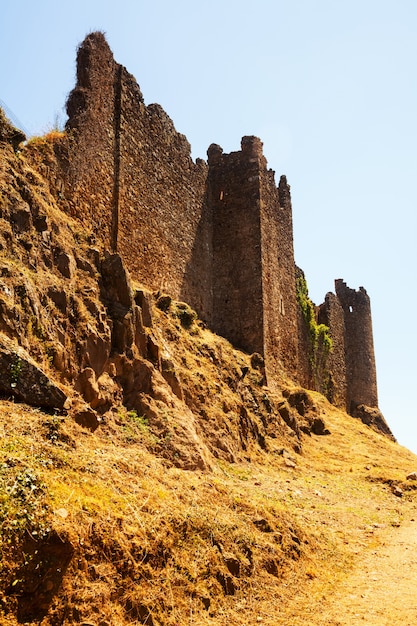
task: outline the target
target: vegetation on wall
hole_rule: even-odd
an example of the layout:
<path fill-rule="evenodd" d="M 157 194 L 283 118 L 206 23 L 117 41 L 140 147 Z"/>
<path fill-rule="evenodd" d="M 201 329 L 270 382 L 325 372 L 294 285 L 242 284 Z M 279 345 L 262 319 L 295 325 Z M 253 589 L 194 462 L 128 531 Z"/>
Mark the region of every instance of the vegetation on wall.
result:
<path fill-rule="evenodd" d="M 296 295 L 307 330 L 309 345 L 309 361 L 314 388 L 327 395 L 329 392 L 330 374 L 328 370 L 328 357 L 333 348 L 333 344 L 328 325 L 317 323 L 315 307 L 309 296 L 307 282 L 303 274 L 296 278 Z"/>

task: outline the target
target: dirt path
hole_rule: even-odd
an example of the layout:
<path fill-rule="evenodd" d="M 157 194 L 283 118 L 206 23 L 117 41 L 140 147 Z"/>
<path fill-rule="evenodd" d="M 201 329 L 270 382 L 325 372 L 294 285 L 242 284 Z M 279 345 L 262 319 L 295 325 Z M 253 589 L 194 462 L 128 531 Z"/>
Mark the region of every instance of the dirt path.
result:
<path fill-rule="evenodd" d="M 417 517 L 397 528 L 381 531 L 382 545 L 376 550 L 368 552 L 363 556 L 354 572 L 348 577 L 343 587 L 327 598 L 323 605 L 322 615 L 319 623 L 331 626 L 345 625 L 354 626 L 358 625 L 375 626 L 415 626 L 417 622 Z"/>

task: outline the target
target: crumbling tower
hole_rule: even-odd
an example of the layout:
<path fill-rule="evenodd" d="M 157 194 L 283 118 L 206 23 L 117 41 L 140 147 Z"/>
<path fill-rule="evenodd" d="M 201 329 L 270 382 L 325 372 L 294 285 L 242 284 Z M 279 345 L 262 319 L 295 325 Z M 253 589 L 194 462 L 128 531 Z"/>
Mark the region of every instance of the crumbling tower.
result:
<path fill-rule="evenodd" d="M 339 279 L 335 281 L 336 294 L 344 312 L 345 340 L 346 366 L 346 408 L 349 413 L 354 414 L 357 406 L 363 404 L 369 407 L 378 407 L 377 386 L 370 301 L 367 291 L 362 287 L 357 291 L 348 287 L 344 281 Z"/>
<path fill-rule="evenodd" d="M 267 169 L 267 164 L 262 152 L 262 143 L 258 138 L 250 136 L 242 138 L 241 151 L 224 154 L 220 147 L 213 144 L 208 151 L 208 204 L 212 212 L 213 228 L 213 312 L 212 325 L 214 330 L 229 339 L 232 343 L 248 352 L 259 352 L 265 357 L 267 370 L 276 372 L 278 367 L 295 376 L 297 367 L 297 323 L 291 201 L 288 184 L 283 176 L 277 189 L 274 178 L 274 172 Z"/>

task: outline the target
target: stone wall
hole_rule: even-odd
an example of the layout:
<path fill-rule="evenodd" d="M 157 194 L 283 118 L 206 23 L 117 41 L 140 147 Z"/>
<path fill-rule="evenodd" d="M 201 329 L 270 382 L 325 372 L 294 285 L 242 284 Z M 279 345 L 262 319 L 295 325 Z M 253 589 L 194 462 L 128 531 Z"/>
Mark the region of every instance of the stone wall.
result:
<path fill-rule="evenodd" d="M 77 61 L 77 85 L 68 98 L 67 108 L 69 119 L 67 126 L 71 133 L 67 179 L 71 197 L 72 214 L 95 230 L 108 248 L 119 252 L 135 279 L 156 290 L 167 290 L 174 298 L 186 300 L 196 308 L 203 319 L 211 318 L 211 286 L 209 282 L 211 259 L 210 215 L 204 209 L 206 188 L 207 167 L 204 161 L 193 162 L 190 155 L 190 146 L 185 137 L 177 132 L 169 116 L 156 104 L 146 106 L 138 84 L 125 68 L 115 62 L 104 36 L 98 32 L 87 37 L 78 50 Z"/>
<path fill-rule="evenodd" d="M 65 207 L 80 221 L 93 228 L 106 247 L 120 254 L 134 279 L 154 290 L 165 291 L 176 299 L 187 301 L 210 327 L 247 353 L 258 352 L 264 356 L 269 380 L 277 375 L 291 378 L 306 386 L 316 385 L 309 362 L 308 337 L 296 298 L 291 196 L 285 176 L 276 187 L 274 171 L 268 170 L 260 139 L 253 137 L 243 137 L 240 151 L 225 154 L 215 143 L 208 149 L 208 164 L 201 160 L 192 161 L 188 140 L 176 130 L 170 118 L 158 104 L 146 105 L 136 80 L 125 68 L 115 62 L 103 35 L 93 32 L 80 46 L 77 57 L 77 83 L 68 100 L 68 153 L 63 164 Z M 334 348 L 329 358 L 330 386 L 328 393 L 335 403 L 348 409 L 360 403 L 377 407 L 376 381 L 369 299 L 362 288 L 357 292 L 346 287 L 343 281 L 336 281 L 336 295 L 328 294 L 319 312 L 319 320 L 330 327 Z"/>
<path fill-rule="evenodd" d="M 242 139 L 241 151 L 224 154 L 221 148 L 214 144 L 209 148 L 208 205 L 213 212 L 213 329 L 230 340 L 237 346 L 249 352 L 259 352 L 265 356 L 267 373 L 285 373 L 297 378 L 298 359 L 297 320 L 291 202 L 289 189 L 285 177 L 281 178 L 278 189 L 275 183 L 274 172 L 267 169 L 267 163 L 262 151 L 262 143 L 257 137 L 247 136 Z"/>
<path fill-rule="evenodd" d="M 77 84 L 67 100 L 67 111 L 69 118 L 67 125 L 69 133 L 68 160 L 65 164 L 65 196 L 72 215 L 96 231 L 107 246 L 111 247 L 114 225 L 112 212 L 116 202 L 115 193 L 115 125 L 114 121 L 116 64 L 111 51 L 102 33 L 93 33 L 86 38 L 77 53 Z"/>
<path fill-rule="evenodd" d="M 280 368 L 294 379 L 298 379 L 299 364 L 298 341 L 298 321 L 295 282 L 295 270 L 293 240 L 292 211 L 290 189 L 285 176 L 281 176 L 278 187 L 276 186 L 273 170 L 267 170 L 265 158 L 263 156 L 260 171 L 261 195 L 261 235 L 263 291 L 264 340 L 267 370 L 275 371 Z"/>
<path fill-rule="evenodd" d="M 159 105 L 144 106 L 136 81 L 124 68 L 120 68 L 120 120 L 118 161 L 119 193 L 117 249 L 123 257 L 133 276 L 153 289 L 168 291 L 174 298 L 188 301 L 207 322 L 211 316 L 211 300 L 210 271 L 212 254 L 210 217 L 205 206 L 207 166 L 201 159 L 194 163 L 190 155 L 190 146 L 184 135 L 177 133 L 171 119 Z"/>

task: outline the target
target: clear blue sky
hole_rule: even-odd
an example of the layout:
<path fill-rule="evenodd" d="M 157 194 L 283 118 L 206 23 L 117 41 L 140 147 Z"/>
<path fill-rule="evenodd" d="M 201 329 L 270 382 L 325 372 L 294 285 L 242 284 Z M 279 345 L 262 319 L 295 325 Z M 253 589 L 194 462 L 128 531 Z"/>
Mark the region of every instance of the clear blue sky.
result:
<path fill-rule="evenodd" d="M 380 406 L 399 441 L 417 453 L 417 402 L 414 396 L 417 378 L 416 212 L 417 206 L 417 97 L 416 74 L 417 46 L 417 2 L 413 0 L 256 0 L 77 0 L 57 2 L 53 0 L 2 0 L 0 31 L 0 96 L 30 133 L 40 134 L 53 126 L 57 116 L 65 122 L 64 102 L 75 81 L 75 48 L 91 30 L 104 30 L 115 57 L 137 78 L 147 103 L 159 102 L 192 144 L 193 156 L 205 158 L 208 145 L 218 143 L 228 152 L 239 148 L 242 135 L 260 135 L 269 165 L 279 175 L 285 172 L 292 189 L 296 262 L 305 270 L 312 298 L 319 304 L 327 292 L 334 290 L 334 278 L 343 278 L 353 289 L 363 285 L 371 296 Z"/>

